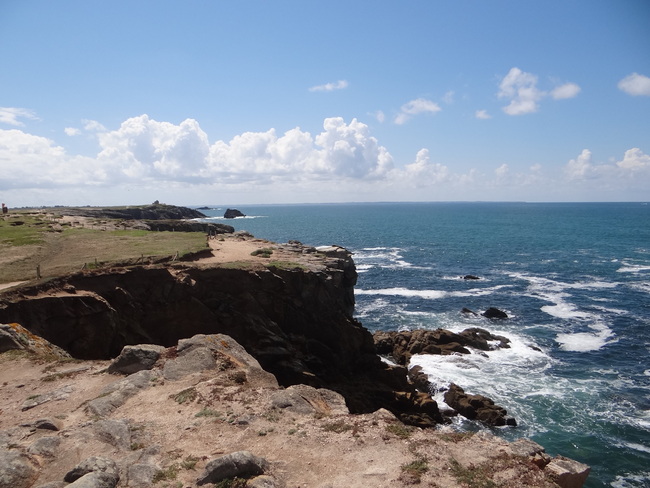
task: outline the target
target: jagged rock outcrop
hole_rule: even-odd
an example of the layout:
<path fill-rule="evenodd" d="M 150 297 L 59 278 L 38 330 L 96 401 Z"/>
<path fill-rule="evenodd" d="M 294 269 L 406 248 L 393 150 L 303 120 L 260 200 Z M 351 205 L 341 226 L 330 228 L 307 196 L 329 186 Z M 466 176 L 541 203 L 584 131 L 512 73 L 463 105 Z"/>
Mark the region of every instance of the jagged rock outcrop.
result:
<path fill-rule="evenodd" d="M 379 354 L 391 356 L 398 364 L 407 365 L 412 355 L 417 354 L 451 354 L 456 353 L 469 354 L 471 348 L 483 351 L 488 351 L 500 348 L 508 348 L 510 340 L 502 336 L 494 335 L 486 330 L 478 328 L 470 328 L 458 333 L 444 329 L 428 330 L 421 329 L 410 331 L 379 331 L 374 333 L 374 341 Z"/>
<path fill-rule="evenodd" d="M 91 273 L 78 273 L 31 288 L 5 294 L 0 300 L 0 322 L 20 321 L 27 329 L 66 350 L 74 357 L 87 359 L 116 357 L 125 345 L 147 343 L 170 347 L 181 339 L 199 334 L 227 334 L 236 340 L 285 386 L 300 384 L 335 390 L 344 396 L 351 411 L 364 413 L 384 407 L 416 425 L 433 425 L 443 421 L 434 402 L 419 395 L 407 380 L 405 368 L 385 365 L 377 355 L 371 334 L 352 317 L 354 309 L 354 286 L 357 276 L 350 252 L 332 245 L 313 254 L 320 265 L 311 269 L 299 266 L 204 267 L 180 264 L 102 270 Z M 193 358 L 200 364 L 210 360 L 208 352 L 194 351 Z M 95 407 L 99 416 L 111 406 L 112 392 L 104 401 L 110 403 Z M 165 376 L 176 374 L 166 369 Z"/>
<path fill-rule="evenodd" d="M 477 420 L 487 425 L 494 426 L 516 426 L 516 420 L 512 417 L 508 416 L 506 409 L 495 404 L 494 401 L 482 395 L 474 395 L 466 394 L 462 388 L 452 383 L 449 388 L 445 393 L 444 398 L 447 404 L 463 416 L 471 420 Z"/>
<path fill-rule="evenodd" d="M 150 205 L 119 207 L 65 207 L 65 215 L 96 218 L 134 220 L 155 220 L 204 218 L 207 216 L 197 210 L 178 206 L 155 203 Z M 59 208 L 58 212 L 63 212 Z M 58 211 L 55 207 L 54 211 Z"/>
<path fill-rule="evenodd" d="M 507 313 L 499 309 L 494 307 L 490 307 L 482 313 L 483 316 L 490 319 L 507 319 L 508 317 Z"/>
<path fill-rule="evenodd" d="M 234 227 L 225 224 L 211 223 L 183 220 L 173 220 L 168 219 L 164 220 L 146 220 L 142 221 L 143 226 L 149 230 L 154 231 L 193 232 L 203 232 L 207 234 L 213 235 L 234 233 Z"/>

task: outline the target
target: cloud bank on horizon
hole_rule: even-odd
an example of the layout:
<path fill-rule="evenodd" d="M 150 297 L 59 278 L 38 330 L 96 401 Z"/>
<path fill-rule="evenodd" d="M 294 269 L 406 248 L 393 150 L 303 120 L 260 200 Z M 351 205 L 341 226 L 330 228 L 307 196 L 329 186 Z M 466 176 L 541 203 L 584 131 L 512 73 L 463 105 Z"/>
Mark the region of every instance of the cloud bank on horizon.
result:
<path fill-rule="evenodd" d="M 154 195 L 162 189 L 177 192 L 192 203 L 205 203 L 206 192 L 197 200 L 191 197 L 195 191 L 255 188 L 263 194 L 265 188 L 280 188 L 283 193 L 277 203 L 293 203 L 291 192 L 301 195 L 295 202 L 313 201 L 305 196 L 312 192 L 316 202 L 328 202 L 328 194 L 347 195 L 347 201 L 368 201 L 378 194 L 383 199 L 430 200 L 441 194 L 451 200 L 469 200 L 486 188 L 496 193 L 515 187 L 536 196 L 540 187 L 546 190 L 568 188 L 575 193 L 582 186 L 592 189 L 636 191 L 642 197 L 650 186 L 650 156 L 637 147 L 627 149 L 618 161 L 595 162 L 589 149 L 566 161 L 559 174 L 550 174 L 540 165 L 533 165 L 525 172 L 513 173 L 506 163 L 486 173 L 476 168 L 460 174 L 442 162 L 432 162 L 429 149 L 421 148 L 410 162 L 398 168 L 390 153 L 370 132 L 369 126 L 355 119 L 347 122 L 341 117 L 325 118 L 321 133 L 313 135 L 297 127 L 279 135 L 273 127 L 264 132 L 244 132 L 227 141 L 211 141 L 195 119 L 187 119 L 178 124 L 155 120 L 144 114 L 125 120 L 116 130 L 108 130 L 98 121 L 83 119 L 80 127 L 65 127 L 63 132 L 72 138 L 91 134 L 97 141 L 100 150 L 93 156 L 73 155 L 50 139 L 30 134 L 18 128 L 0 130 L 0 159 L 3 169 L 0 185 L 19 202 L 18 193 L 29 191 L 45 194 L 76 188 L 99 194 L 110 202 L 110 192 L 126 187 Z M 502 112 L 512 116 L 536 112 L 543 98 L 558 100 L 576 97 L 582 89 L 574 83 L 564 83 L 545 93 L 537 88 L 537 77 L 513 67 L 499 85 L 498 97 L 507 100 Z M 421 98 L 402 104 L 393 124 L 401 125 L 420 114 L 434 114 L 442 110 L 437 103 Z M 629 94 L 650 96 L 649 78 L 634 73 L 621 80 L 618 88 Z M 21 108 L 0 108 L 0 122 L 17 127 L 23 127 L 22 119 L 37 119 L 33 110 Z M 491 118 L 484 110 L 477 110 L 476 118 Z"/>
<path fill-rule="evenodd" d="M 346 18 L 337 15 L 338 1 L 326 7 L 310 5 L 297 12 L 254 1 L 255 10 L 227 3 L 202 7 L 202 16 L 166 0 L 155 13 L 147 0 L 133 7 L 118 0 L 114 10 L 81 3 L 67 18 L 46 2 L 35 0 L 45 9 L 38 15 L 16 2 L 0 24 L 0 46 L 9 67 L 0 77 L 7 87 L 0 104 L 0 153 L 0 198 L 13 206 L 146 203 L 155 200 L 191 205 L 218 203 L 300 203 L 370 201 L 650 201 L 650 67 L 642 41 L 650 39 L 640 20 L 645 6 L 595 7 L 585 0 L 565 8 L 564 3 L 534 4 L 535 16 L 512 10 L 510 0 L 473 7 L 416 1 L 410 8 L 397 9 L 380 0 L 372 14 L 354 5 Z M 10 48 L 10 41 L 32 21 L 41 26 L 23 43 Z M 48 36 L 54 14 L 69 28 L 57 28 L 61 38 Z M 29 75 L 31 54 L 48 76 Z M 588 7 L 602 23 L 579 22 Z M 352 12 L 367 15 L 367 23 L 358 25 Z M 215 14 L 230 20 L 214 30 Z M 89 55 L 68 55 L 74 45 Z M 128 42 L 129 34 L 141 37 L 138 43 Z M 131 8 L 134 14 L 126 20 L 121 14 Z M 69 60 L 69 67 L 57 61 L 57 56 Z M 613 63 L 600 62 L 606 52 Z M 499 15 L 506 9 L 513 17 Z"/>

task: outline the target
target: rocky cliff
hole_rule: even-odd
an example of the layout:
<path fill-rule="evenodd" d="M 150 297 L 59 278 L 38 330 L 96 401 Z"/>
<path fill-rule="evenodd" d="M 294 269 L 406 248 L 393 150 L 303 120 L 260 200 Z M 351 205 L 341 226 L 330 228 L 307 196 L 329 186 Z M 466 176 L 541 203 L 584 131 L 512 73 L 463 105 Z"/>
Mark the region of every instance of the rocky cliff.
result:
<path fill-rule="evenodd" d="M 170 265 L 140 266 L 79 273 L 0 295 L 0 323 L 16 322 L 81 359 L 105 359 L 117 356 L 125 345 L 147 343 L 171 347 L 181 339 L 198 334 L 227 334 L 245 347 L 284 386 L 302 384 L 335 390 L 343 395 L 351 412 L 369 412 L 383 407 L 397 414 L 402 420 L 417 425 L 432 425 L 442 421 L 435 402 L 408 383 L 405 368 L 388 366 L 377 356 L 371 334 L 353 319 L 354 301 L 353 289 L 357 275 L 350 253 L 341 248 L 332 248 L 328 253 L 312 253 L 309 263 L 271 262 L 266 265 L 241 264 L 225 266 L 204 266 L 180 263 Z M 295 256 L 305 256 L 299 247 Z"/>

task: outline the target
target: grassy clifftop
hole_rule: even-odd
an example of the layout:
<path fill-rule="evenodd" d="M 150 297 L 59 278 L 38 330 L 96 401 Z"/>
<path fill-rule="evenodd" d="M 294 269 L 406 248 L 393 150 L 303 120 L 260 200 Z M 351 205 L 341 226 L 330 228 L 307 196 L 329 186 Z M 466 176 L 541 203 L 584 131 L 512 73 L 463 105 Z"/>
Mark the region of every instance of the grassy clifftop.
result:
<path fill-rule="evenodd" d="M 0 284 L 36 278 L 38 265 L 43 277 L 54 276 L 81 269 L 85 265 L 94 265 L 98 263 L 136 259 L 140 257 L 180 255 L 197 252 L 206 249 L 206 238 L 204 232 L 153 232 L 135 229 L 126 221 L 100 217 L 72 216 L 62 208 L 53 209 L 13 211 L 0 219 Z"/>

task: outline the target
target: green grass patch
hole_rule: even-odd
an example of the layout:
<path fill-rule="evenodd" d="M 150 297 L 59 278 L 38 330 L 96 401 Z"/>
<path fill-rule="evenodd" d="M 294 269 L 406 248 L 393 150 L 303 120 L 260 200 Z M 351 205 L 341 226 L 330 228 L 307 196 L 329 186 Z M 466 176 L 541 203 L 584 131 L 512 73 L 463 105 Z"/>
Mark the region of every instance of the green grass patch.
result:
<path fill-rule="evenodd" d="M 221 413 L 215 410 L 208 408 L 204 408 L 196 414 L 195 413 L 195 417 L 199 418 L 202 417 L 221 417 L 222 415 Z"/>
<path fill-rule="evenodd" d="M 176 394 L 171 396 L 176 402 L 180 404 L 189 403 L 193 402 L 197 398 L 198 394 L 195 388 L 191 387 L 184 390 Z"/>
<path fill-rule="evenodd" d="M 413 428 L 400 423 L 394 423 L 386 426 L 385 430 L 390 433 L 399 437 L 405 439 L 409 438 L 413 432 Z"/>
<path fill-rule="evenodd" d="M 251 252 L 251 256 L 256 256 L 264 258 L 270 258 L 274 251 L 272 248 L 261 248 Z"/>
<path fill-rule="evenodd" d="M 45 234 L 48 232 L 48 222 L 42 218 L 25 215 L 21 216 L 4 217 L 0 222 L 0 243 L 12 246 L 17 246 L 34 245 L 43 243 Z"/>
<path fill-rule="evenodd" d="M 170 481 L 176 479 L 179 471 L 179 466 L 176 464 L 172 464 L 165 469 L 157 472 L 154 476 L 152 480 L 153 484 L 163 481 Z"/>
<path fill-rule="evenodd" d="M 288 270 L 295 270 L 297 269 L 305 271 L 309 269 L 308 267 L 302 264 L 294 262 L 288 261 L 273 260 L 266 263 L 266 268 L 272 268 Z"/>

